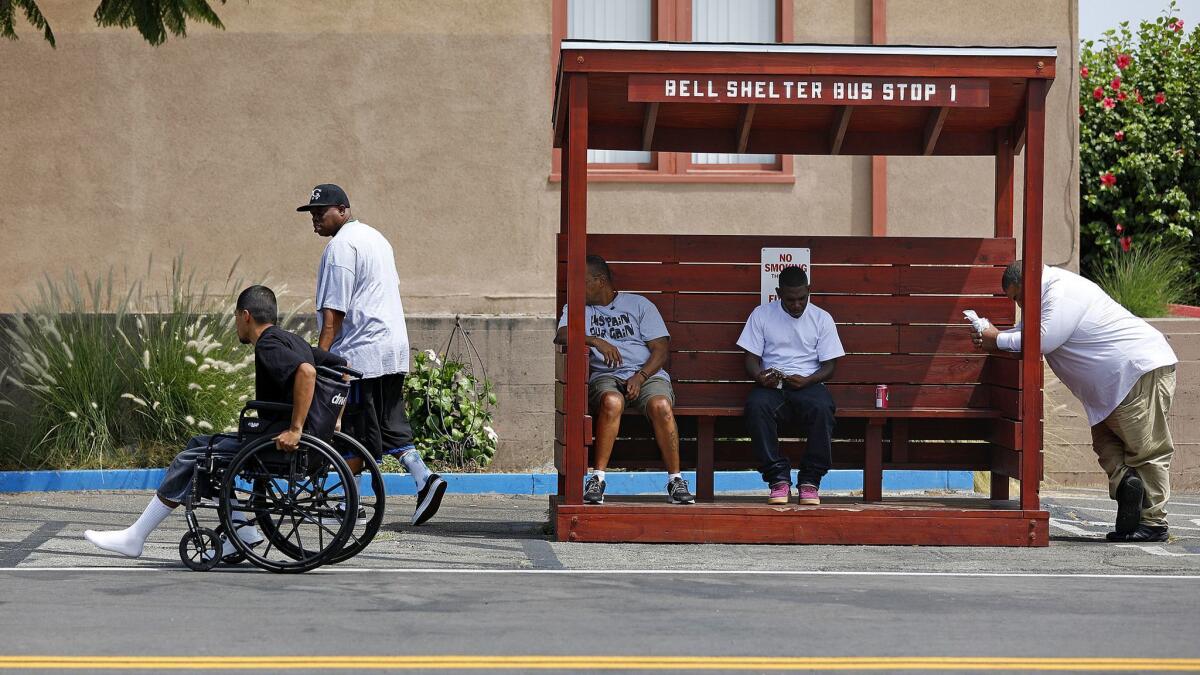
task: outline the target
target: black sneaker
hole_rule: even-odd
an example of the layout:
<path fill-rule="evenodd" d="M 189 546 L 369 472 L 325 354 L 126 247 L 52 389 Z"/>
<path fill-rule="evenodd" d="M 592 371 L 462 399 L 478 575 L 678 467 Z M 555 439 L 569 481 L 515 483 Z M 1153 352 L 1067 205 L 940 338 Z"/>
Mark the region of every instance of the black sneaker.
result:
<path fill-rule="evenodd" d="M 1118 507 L 1115 525 L 1115 533 L 1122 535 L 1131 533 L 1137 529 L 1140 521 L 1144 491 L 1144 485 L 1137 473 L 1130 468 L 1120 482 L 1117 491 L 1116 499 Z"/>
<path fill-rule="evenodd" d="M 339 502 L 334 507 L 337 516 L 323 516 L 318 519 L 321 525 L 336 525 L 340 524 L 342 520 L 341 515 L 345 512 L 346 508 L 345 503 Z M 366 524 L 367 520 L 366 512 L 364 507 L 360 506 L 357 511 L 356 525 L 361 526 Z"/>
<path fill-rule="evenodd" d="M 606 482 L 594 475 L 589 476 L 585 484 L 585 491 L 583 497 L 583 502 L 591 504 L 602 504 L 604 501 L 604 494 Z"/>
<path fill-rule="evenodd" d="M 1135 542 L 1139 543 L 1162 542 L 1168 541 L 1168 527 L 1164 526 L 1159 526 L 1139 525 L 1132 531 L 1127 533 L 1111 532 L 1106 535 L 1107 541 L 1120 542 Z"/>
<path fill-rule="evenodd" d="M 447 489 L 447 482 L 435 473 L 430 475 L 424 486 L 418 493 L 418 503 L 411 520 L 411 524 L 415 526 L 423 524 L 435 515 L 439 508 L 443 496 Z"/>
<path fill-rule="evenodd" d="M 666 487 L 669 502 L 677 504 L 689 504 L 695 501 L 694 496 L 690 493 L 687 481 L 679 477 L 670 480 Z"/>

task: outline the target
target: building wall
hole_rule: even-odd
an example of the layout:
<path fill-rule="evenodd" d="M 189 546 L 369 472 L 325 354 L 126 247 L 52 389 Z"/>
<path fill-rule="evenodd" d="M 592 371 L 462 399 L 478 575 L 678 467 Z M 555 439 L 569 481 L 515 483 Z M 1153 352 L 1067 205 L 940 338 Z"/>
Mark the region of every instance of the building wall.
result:
<path fill-rule="evenodd" d="M 53 50 L 25 26 L 18 42 L 0 41 L 5 120 L 0 136 L 6 192 L 22 197 L 9 203 L 3 216 L 6 244 L 0 269 L 0 311 L 15 310 L 17 296 L 30 294 L 40 273 L 143 265 L 152 254 L 164 266 L 178 250 L 222 277 L 236 256 L 301 297 L 309 292 L 322 243 L 295 209 L 315 182 L 337 182 L 348 190 L 357 216 L 383 230 L 395 244 L 409 313 L 552 314 L 552 237 L 557 228 L 557 185 L 549 181 L 550 3 L 537 0 L 478 0 L 230 3 L 217 8 L 227 30 L 193 26 L 189 36 L 152 49 L 132 30 L 96 29 L 87 2 L 43 0 L 40 4 L 57 32 L 59 47 Z M 594 184 L 588 219 L 594 231 L 868 233 L 870 226 L 870 160 L 851 157 L 798 157 L 795 185 Z M 1046 204 L 1047 260 L 1058 262 L 1075 259 L 1077 184 L 1073 1 L 943 2 L 891 0 L 887 16 L 891 43 L 1056 44 L 1060 49 L 1059 74 L 1049 101 Z M 988 158 L 893 158 L 889 163 L 890 234 L 990 233 L 993 164 Z M 870 0 L 795 0 L 796 41 L 865 42 L 870 38 Z"/>
<path fill-rule="evenodd" d="M 337 182 L 347 189 L 358 217 L 383 231 L 395 248 L 415 348 L 436 347 L 455 313 L 472 314 L 501 392 L 499 468 L 543 466 L 550 456 L 552 393 L 549 319 L 554 313 L 554 234 L 558 229 L 558 186 L 550 177 L 551 7 L 549 0 L 371 0 L 236 2 L 216 6 L 226 30 L 191 25 L 188 37 L 152 49 L 132 30 L 96 28 L 90 2 L 39 0 L 59 39 L 54 50 L 18 19 L 19 42 L 0 40 L 0 155 L 7 202 L 0 216 L 0 313 L 17 311 L 41 275 L 144 268 L 151 256 L 160 279 L 178 251 L 215 281 L 223 281 L 238 256 L 241 274 L 287 288 L 286 305 L 310 297 L 323 241 L 312 233 L 307 215 L 294 212 L 316 182 Z M 863 157 L 796 157 L 794 185 L 593 183 L 589 192 L 589 228 L 596 232 L 797 233 L 859 235 L 870 233 L 870 159 Z M 1076 260 L 1078 178 L 1075 76 L 1076 2 L 890 0 L 887 17 L 890 43 L 1058 45 L 1058 78 L 1050 92 L 1047 134 L 1046 260 L 1055 262 Z M 992 161 L 985 158 L 893 158 L 888 169 L 890 233 L 986 235 L 992 231 Z M 794 0 L 794 39 L 799 42 L 869 43 L 871 0 Z"/>

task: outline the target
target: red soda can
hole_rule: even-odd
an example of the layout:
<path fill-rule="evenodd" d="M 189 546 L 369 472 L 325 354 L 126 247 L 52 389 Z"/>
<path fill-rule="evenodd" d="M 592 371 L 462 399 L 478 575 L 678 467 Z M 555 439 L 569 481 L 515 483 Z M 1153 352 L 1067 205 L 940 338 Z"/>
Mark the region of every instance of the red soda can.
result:
<path fill-rule="evenodd" d="M 876 385 L 875 396 L 875 407 L 879 409 L 885 409 L 889 407 L 889 403 L 888 386 L 885 384 Z"/>

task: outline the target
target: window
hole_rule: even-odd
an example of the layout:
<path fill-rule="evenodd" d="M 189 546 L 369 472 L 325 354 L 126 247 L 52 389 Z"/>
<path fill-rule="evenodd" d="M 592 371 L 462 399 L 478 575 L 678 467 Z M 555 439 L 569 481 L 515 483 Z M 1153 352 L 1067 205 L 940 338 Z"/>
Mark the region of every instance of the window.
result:
<path fill-rule="evenodd" d="M 649 41 L 654 39 L 652 0 L 568 0 L 566 38 L 571 39 L 599 39 Z M 653 167 L 651 152 L 630 151 L 598 150 L 588 149 L 588 163 L 647 169 Z"/>
<path fill-rule="evenodd" d="M 552 68 L 557 69 L 559 44 L 563 38 L 594 39 L 729 42 L 789 42 L 792 34 L 792 0 L 553 0 Z M 791 156 L 703 153 L 688 153 L 588 150 L 589 180 L 667 182 L 794 182 Z M 554 149 L 552 180 L 559 179 L 561 151 Z"/>

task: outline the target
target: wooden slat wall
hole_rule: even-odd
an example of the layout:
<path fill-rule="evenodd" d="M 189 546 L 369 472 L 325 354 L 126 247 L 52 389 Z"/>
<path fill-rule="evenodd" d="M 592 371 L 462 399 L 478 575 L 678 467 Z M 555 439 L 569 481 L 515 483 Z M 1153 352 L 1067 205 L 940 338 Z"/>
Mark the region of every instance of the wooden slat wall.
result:
<path fill-rule="evenodd" d="M 1000 411 L 1001 419 L 913 420 L 907 423 L 908 444 L 899 464 L 909 468 L 1007 470 L 1016 465 L 1015 452 L 1021 446 L 1021 367 L 1015 355 L 984 355 L 974 349 L 962 311 L 971 308 L 1002 326 L 1015 322 L 1015 305 L 999 291 L 1003 268 L 1015 258 L 1015 240 L 983 238 L 763 237 L 707 235 L 589 235 L 587 251 L 607 258 L 618 289 L 643 294 L 657 306 L 672 333 L 670 371 L 679 406 L 742 407 L 751 388 L 736 341 L 747 317 L 759 303 L 759 261 L 762 247 L 806 247 L 812 249 L 812 302 L 834 316 L 846 352 L 829 387 L 840 409 L 873 408 L 875 384 L 888 384 L 892 407 L 939 408 L 986 408 Z M 661 467 L 651 428 L 641 418 L 626 417 L 612 464 L 625 467 Z M 717 418 L 716 468 L 746 468 L 751 455 L 740 418 Z M 864 421 L 838 420 L 835 466 L 862 467 Z M 695 419 L 679 417 L 684 465 L 695 466 Z M 560 236 L 558 272 L 559 308 L 565 299 L 565 250 Z M 787 441 L 783 446 L 798 459 L 803 453 L 803 441 Z M 884 465 L 891 469 L 890 433 L 885 434 Z"/>

